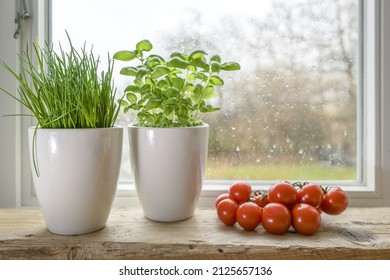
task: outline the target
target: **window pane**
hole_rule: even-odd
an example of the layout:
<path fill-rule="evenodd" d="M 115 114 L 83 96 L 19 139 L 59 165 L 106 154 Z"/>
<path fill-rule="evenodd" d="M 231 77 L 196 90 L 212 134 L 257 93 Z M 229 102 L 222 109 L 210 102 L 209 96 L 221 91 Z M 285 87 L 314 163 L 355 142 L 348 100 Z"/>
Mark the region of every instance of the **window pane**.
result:
<path fill-rule="evenodd" d="M 190 52 L 195 49 L 204 49 L 210 54 L 220 54 L 224 60 L 240 62 L 242 69 L 238 72 L 224 74 L 225 85 L 219 90 L 220 95 L 217 101 L 222 109 L 203 118 L 210 126 L 209 156 L 206 178 L 212 180 L 340 180 L 356 181 L 361 179 L 359 133 L 362 129 L 358 114 L 361 95 L 359 91 L 360 63 L 359 0 L 276 0 L 260 1 L 256 0 L 226 1 L 209 0 L 187 1 L 158 0 L 140 1 L 115 0 L 59 1 L 52 0 L 52 40 L 55 46 L 60 41 L 66 45 L 66 29 L 76 45 L 93 44 L 93 49 L 104 61 L 108 52 L 112 55 L 118 50 L 131 49 L 141 39 L 148 39 L 153 43 L 155 52 L 167 55 L 175 50 Z M 126 140 L 124 146 L 122 180 L 131 180 L 128 148 Z M 119 69 L 125 65 L 117 61 L 115 81 L 119 94 L 129 83 L 129 77 L 119 76 Z M 125 125 L 131 121 L 132 115 L 122 115 L 119 123 Z"/>

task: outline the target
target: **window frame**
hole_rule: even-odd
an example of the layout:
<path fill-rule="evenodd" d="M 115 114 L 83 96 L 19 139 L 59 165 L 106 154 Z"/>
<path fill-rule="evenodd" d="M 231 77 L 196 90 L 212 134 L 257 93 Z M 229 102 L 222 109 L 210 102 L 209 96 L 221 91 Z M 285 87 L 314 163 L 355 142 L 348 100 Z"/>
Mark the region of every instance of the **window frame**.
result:
<path fill-rule="evenodd" d="M 20 144 L 18 142 L 18 136 L 20 124 L 20 119 L 2 118 L 1 116 L 5 108 L 13 113 L 18 111 L 19 109 L 15 101 L 10 99 L 1 93 L 0 94 L 0 127 L 1 131 L 0 144 L 0 207 L 10 207 L 21 204 L 20 198 L 21 186 L 20 181 L 18 181 L 19 174 L 16 174 L 17 170 L 16 166 L 20 165 L 18 152 Z M 14 31 L 14 20 L 17 8 L 14 2 L 7 1 L 2 4 L 0 12 L 1 25 L 0 35 L 0 39 L 2 46 L 0 50 L 0 59 L 5 61 L 12 67 L 18 68 L 18 64 L 17 60 L 14 56 L 14 51 L 19 45 L 19 40 L 15 40 L 12 36 Z M 0 67 L 0 86 L 11 91 L 16 89 L 16 83 L 7 79 L 5 70 Z"/>
<path fill-rule="evenodd" d="M 381 206 L 390 205 L 390 186 L 386 186 L 386 182 L 390 181 L 390 144 L 390 113 L 386 109 L 390 103 L 390 80 L 385 78 L 390 75 L 390 32 L 384 32 L 390 29 L 390 17 L 385 15 L 390 14 L 390 2 L 382 0 L 363 0 L 364 14 L 362 29 L 364 36 L 362 41 L 364 52 L 363 58 L 364 72 L 360 83 L 363 90 L 363 96 L 360 107 L 364 106 L 363 115 L 364 128 L 361 146 L 363 147 L 362 154 L 358 156 L 362 158 L 363 180 L 361 184 L 354 182 L 343 184 L 351 199 L 351 206 Z M 28 154 L 27 129 L 32 123 L 31 119 L 23 118 L 17 126 L 16 143 L 16 151 L 15 156 L 21 156 L 16 161 L 12 175 L 19 184 L 14 190 L 16 196 L 21 196 L 20 202 L 15 202 L 15 206 L 37 206 L 38 202 L 35 196 L 31 178 Z M 20 46 L 38 41 L 42 45 L 50 36 L 49 24 L 50 0 L 30 1 L 32 17 L 25 25 L 19 41 L 19 48 L 15 46 L 15 53 L 20 53 Z M 208 207 L 212 206 L 216 197 L 227 190 L 230 181 L 219 181 L 206 184 L 203 189 L 199 203 L 199 207 Z M 116 198 L 114 202 L 116 206 L 140 206 L 134 187 L 124 186 L 119 184 Z M 265 189 L 273 182 L 267 181 L 262 181 L 259 186 L 259 182 L 252 182 L 257 187 Z M 0 159 L 0 165 L 5 164 L 6 159 Z M 323 182 L 332 185 L 338 182 Z M 24 109 L 16 107 L 15 111 Z"/>

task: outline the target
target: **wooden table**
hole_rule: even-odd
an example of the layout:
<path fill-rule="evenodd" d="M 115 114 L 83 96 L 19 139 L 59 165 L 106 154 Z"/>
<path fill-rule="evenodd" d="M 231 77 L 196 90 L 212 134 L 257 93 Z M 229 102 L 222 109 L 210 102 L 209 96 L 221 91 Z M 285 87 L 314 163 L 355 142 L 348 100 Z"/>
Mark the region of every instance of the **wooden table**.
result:
<path fill-rule="evenodd" d="M 351 259 L 390 259 L 390 208 L 350 208 L 340 216 L 331 216 L 324 214 L 320 231 L 312 236 L 303 236 L 292 231 L 280 236 L 270 235 L 260 227 L 257 231 L 250 232 L 244 231 L 237 227 L 224 226 L 217 220 L 215 209 L 198 209 L 194 217 L 183 222 L 171 223 L 160 223 L 151 221 L 144 218 L 141 210 L 137 208 L 117 208 L 112 210 L 106 227 L 94 233 L 76 236 L 61 236 L 50 233 L 46 228 L 40 209 L 19 208 L 21 209 L 0 209 L 0 259 L 164 259 Z"/>

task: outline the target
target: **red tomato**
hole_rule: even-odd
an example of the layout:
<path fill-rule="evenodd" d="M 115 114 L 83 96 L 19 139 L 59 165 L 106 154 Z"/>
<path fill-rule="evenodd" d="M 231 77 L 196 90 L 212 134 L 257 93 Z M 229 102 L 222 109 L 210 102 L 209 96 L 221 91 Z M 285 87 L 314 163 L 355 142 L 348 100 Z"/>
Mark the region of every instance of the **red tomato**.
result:
<path fill-rule="evenodd" d="M 233 184 L 232 184 L 229 190 L 229 197 L 234 200 L 239 204 L 243 203 L 248 201 L 252 192 L 252 188 L 251 185 L 245 182 L 237 182 Z"/>
<path fill-rule="evenodd" d="M 282 234 L 288 231 L 291 224 L 291 215 L 289 209 L 285 205 L 278 203 L 269 203 L 263 208 L 262 217 L 262 222 L 264 229 L 268 232 L 272 234 Z"/>
<path fill-rule="evenodd" d="M 219 203 L 220 202 L 224 199 L 229 198 L 229 194 L 228 193 L 224 193 L 224 194 L 219 195 L 216 200 L 215 203 L 215 208 L 217 208 L 217 206 Z"/>
<path fill-rule="evenodd" d="M 260 206 L 262 208 L 269 203 L 270 203 L 269 198 L 268 200 L 268 195 L 261 194 L 257 196 L 253 199 L 253 202 Z"/>
<path fill-rule="evenodd" d="M 316 208 L 320 206 L 324 198 L 324 193 L 322 189 L 319 185 L 310 183 L 302 187 L 298 192 L 298 200 L 297 198 L 298 203 L 306 203 L 311 205 L 315 207 Z"/>
<path fill-rule="evenodd" d="M 220 202 L 219 203 L 217 207 L 217 214 L 220 221 L 226 225 L 234 225 L 236 222 L 236 212 L 238 208 L 238 203 L 230 198 L 225 198 L 227 199 L 224 199 Z"/>
<path fill-rule="evenodd" d="M 244 229 L 249 231 L 252 230 L 256 229 L 256 227 L 260 224 L 262 215 L 262 211 L 260 207 L 256 204 L 252 202 L 245 202 L 238 207 L 236 214 L 236 218 L 239 225 Z"/>
<path fill-rule="evenodd" d="M 292 226 L 298 233 L 306 235 L 311 235 L 315 233 L 319 230 L 321 223 L 321 215 L 314 206 L 304 203 L 299 203 L 293 208 L 291 212 L 292 216 Z"/>
<path fill-rule="evenodd" d="M 340 214 L 346 210 L 349 204 L 349 200 L 348 196 L 345 191 L 338 187 L 333 187 L 335 188 L 330 188 L 327 192 L 324 197 L 324 199 L 320 207 L 323 211 L 324 212 L 331 215 L 336 215 Z"/>
<path fill-rule="evenodd" d="M 290 184 L 286 182 L 280 182 L 270 187 L 268 194 L 269 201 L 272 202 L 277 203 L 281 203 L 287 206 L 287 207 L 291 206 L 296 202 L 298 194 L 297 190 Z"/>

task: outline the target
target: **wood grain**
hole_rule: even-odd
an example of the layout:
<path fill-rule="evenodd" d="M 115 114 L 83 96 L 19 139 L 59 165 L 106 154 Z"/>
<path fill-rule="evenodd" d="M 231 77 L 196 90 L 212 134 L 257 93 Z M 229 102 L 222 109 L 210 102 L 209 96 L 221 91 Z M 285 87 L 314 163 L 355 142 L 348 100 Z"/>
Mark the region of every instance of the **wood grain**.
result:
<path fill-rule="evenodd" d="M 0 259 L 351 259 L 390 259 L 390 208 L 352 208 L 337 217 L 324 214 L 320 231 L 312 236 L 303 236 L 292 231 L 280 236 L 270 235 L 260 227 L 254 232 L 243 231 L 239 226 L 233 227 L 224 226 L 217 219 L 215 209 L 198 209 L 194 217 L 185 221 L 173 223 L 164 223 L 154 222 L 144 218 L 141 210 L 136 208 L 113 208 L 106 227 L 99 231 L 89 234 L 74 236 L 63 236 L 50 233 L 46 228 L 40 209 L 35 208 L 31 209 L 22 208 L 20 209 L 0 209 Z"/>

